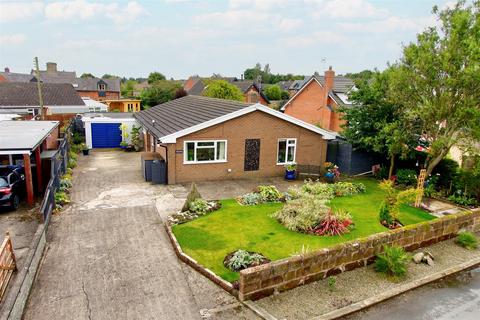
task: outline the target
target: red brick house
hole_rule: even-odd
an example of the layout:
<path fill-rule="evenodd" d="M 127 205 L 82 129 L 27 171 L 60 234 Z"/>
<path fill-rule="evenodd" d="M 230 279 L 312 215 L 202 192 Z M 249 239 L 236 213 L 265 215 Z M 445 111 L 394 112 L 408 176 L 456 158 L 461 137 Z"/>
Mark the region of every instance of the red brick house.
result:
<path fill-rule="evenodd" d="M 338 109 L 340 105 L 350 105 L 346 94 L 353 88 L 354 84 L 352 80 L 346 77 L 339 76 L 335 76 L 335 73 L 330 66 L 323 76 L 315 75 L 311 77 L 303 85 L 285 104 L 281 110 L 286 114 L 312 124 L 317 125 L 324 129 L 338 132 L 342 131 L 341 126 L 344 122 Z"/>
<path fill-rule="evenodd" d="M 240 89 L 244 96 L 244 102 L 249 103 L 260 103 L 264 105 L 268 105 L 270 103 L 267 97 L 263 93 L 259 85 L 251 80 L 239 80 L 233 77 L 226 78 L 214 78 L 220 80 L 224 80 L 234 85 Z M 198 96 L 202 96 L 206 86 L 203 79 L 197 76 L 193 76 L 186 80 L 183 86 L 184 90 L 190 95 L 194 95 Z"/>
<path fill-rule="evenodd" d="M 169 184 L 197 181 L 270 177 L 284 175 L 285 165 L 291 163 L 320 166 L 326 161 L 327 141 L 336 138 L 332 133 L 257 103 L 253 104 L 198 96 L 185 96 L 134 114 L 134 118 L 143 126 L 145 150 L 157 153 L 166 160 L 168 181 Z"/>

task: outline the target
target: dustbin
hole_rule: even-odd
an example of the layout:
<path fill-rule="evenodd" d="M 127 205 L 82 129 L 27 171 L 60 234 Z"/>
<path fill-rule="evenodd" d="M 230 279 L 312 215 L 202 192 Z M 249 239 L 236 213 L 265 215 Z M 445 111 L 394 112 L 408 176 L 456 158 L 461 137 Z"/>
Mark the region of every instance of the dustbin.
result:
<path fill-rule="evenodd" d="M 152 164 L 154 160 L 144 160 L 143 164 L 144 166 L 143 171 L 145 180 L 149 182 L 153 181 L 152 180 Z"/>
<path fill-rule="evenodd" d="M 166 170 L 166 162 L 163 160 L 153 160 L 151 163 L 151 180 L 153 184 L 165 184 L 167 183 Z"/>

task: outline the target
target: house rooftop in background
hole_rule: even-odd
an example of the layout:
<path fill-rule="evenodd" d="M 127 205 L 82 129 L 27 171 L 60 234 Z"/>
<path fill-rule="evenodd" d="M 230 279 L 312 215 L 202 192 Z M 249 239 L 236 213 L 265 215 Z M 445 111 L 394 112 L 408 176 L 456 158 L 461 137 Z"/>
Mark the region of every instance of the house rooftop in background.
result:
<path fill-rule="evenodd" d="M 108 99 L 120 99 L 120 78 L 105 79 L 96 77 L 78 78 L 75 71 L 59 71 L 57 68 L 57 64 L 53 62 L 48 62 L 46 70 L 40 70 L 40 79 L 42 83 L 52 83 L 63 84 L 67 83 L 72 85 L 83 97 L 89 97 L 95 100 L 100 101 Z M 9 68 L 5 68 L 6 71 L 0 72 L 0 77 L 2 77 L 8 82 L 37 82 L 36 72 L 32 69 L 30 74 L 15 73 L 11 72 Z"/>
<path fill-rule="evenodd" d="M 204 90 L 209 86 L 205 84 L 205 80 L 222 80 L 226 81 L 231 84 L 236 86 L 242 92 L 244 96 L 244 101 L 248 103 L 260 103 L 267 106 L 270 102 L 266 96 L 263 93 L 259 84 L 256 83 L 252 80 L 239 80 L 235 77 L 220 77 L 202 78 L 198 76 L 191 76 L 188 80 L 184 82 L 183 88 L 187 93 L 189 95 L 193 95 L 200 96 L 204 94 Z"/>
<path fill-rule="evenodd" d="M 7 113 L 13 113 L 37 115 L 40 109 L 39 102 L 37 83 L 33 82 L 24 83 L 18 82 L 0 82 L 0 112 Z M 88 109 L 83 101 L 71 84 L 58 84 L 42 83 L 42 90 L 44 105 L 49 113 L 80 113 L 88 111 Z"/>
<path fill-rule="evenodd" d="M 186 96 L 153 107 L 135 114 L 135 118 L 144 126 L 158 137 L 160 141 L 167 143 L 176 137 L 192 132 L 256 111 L 261 111 L 282 119 L 323 135 L 327 139 L 335 139 L 333 133 L 319 128 L 264 106 L 258 103 L 254 104 L 228 100 L 212 98 L 200 96 Z"/>

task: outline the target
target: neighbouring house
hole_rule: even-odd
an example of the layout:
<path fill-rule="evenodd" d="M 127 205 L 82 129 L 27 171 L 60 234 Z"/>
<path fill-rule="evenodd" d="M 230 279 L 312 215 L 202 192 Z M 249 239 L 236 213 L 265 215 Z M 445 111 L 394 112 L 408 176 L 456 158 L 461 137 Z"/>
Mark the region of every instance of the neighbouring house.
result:
<path fill-rule="evenodd" d="M 336 76 L 331 67 L 325 72 L 324 76 L 314 75 L 307 80 L 303 85 L 284 105 L 282 109 L 284 113 L 312 124 L 317 125 L 324 129 L 338 132 L 342 131 L 341 126 L 344 122 L 338 109 L 341 106 L 348 106 L 352 104 L 348 101 L 347 93 L 354 87 L 353 81 L 346 77 L 340 76 Z"/>
<path fill-rule="evenodd" d="M 121 113 L 115 112 L 111 113 L 108 112 L 104 113 L 96 113 L 84 114 L 81 119 L 84 128 L 86 145 L 89 149 L 96 148 L 119 148 L 123 139 L 127 144 L 131 142 L 131 131 L 134 126 L 140 127 L 139 126 L 134 118 L 132 113 Z"/>
<path fill-rule="evenodd" d="M 104 101 L 107 104 L 109 113 L 110 112 L 139 112 L 141 109 L 141 100 L 139 99 L 130 99 L 125 98 L 121 99 L 111 99 L 113 100 L 108 99 Z"/>
<path fill-rule="evenodd" d="M 0 113 L 9 114 L 13 113 L 21 115 L 28 119 L 36 116 L 40 114 L 40 109 L 37 83 L 33 82 L 24 83 L 12 82 L 0 82 Z M 50 120 L 61 120 L 59 119 L 51 119 L 57 117 L 65 117 L 70 118 L 74 116 L 78 113 L 84 113 L 89 111 L 87 107 L 82 99 L 75 90 L 71 84 L 63 84 L 41 83 L 43 100 L 45 109 L 45 114 L 51 118 Z"/>
<path fill-rule="evenodd" d="M 116 78 L 111 79 L 95 78 L 78 78 L 75 71 L 59 71 L 55 62 L 48 62 L 46 65 L 46 70 L 40 70 L 40 78 L 43 83 L 71 84 L 79 94 L 81 97 L 88 97 L 95 100 L 100 101 L 108 99 L 120 99 L 120 79 Z M 0 77 L 2 77 L 9 82 L 37 82 L 36 72 L 32 69 L 30 74 L 15 73 L 11 72 L 9 68 L 5 68 L 4 72 L 0 72 Z"/>
<path fill-rule="evenodd" d="M 285 165 L 291 163 L 320 166 L 326 161 L 327 141 L 336 138 L 332 133 L 258 103 L 254 104 L 199 96 L 185 96 L 134 114 L 134 116 L 143 128 L 145 150 L 158 153 L 166 160 L 168 184 L 210 180 L 271 177 L 284 175 Z"/>
<path fill-rule="evenodd" d="M 263 92 L 259 84 L 256 83 L 252 80 L 239 80 L 234 77 L 212 77 L 211 80 L 224 80 L 234 85 L 240 89 L 244 96 L 244 102 L 251 103 L 260 103 L 267 106 L 270 102 Z M 183 86 L 188 95 L 202 96 L 204 91 L 208 85 L 204 83 L 206 79 L 197 76 L 193 76 L 186 80 Z"/>
<path fill-rule="evenodd" d="M 44 155 L 58 148 L 59 130 L 59 121 L 0 121 L 0 166 L 17 165 L 24 166 L 27 196 L 27 201 L 30 205 L 34 205 L 34 195 L 43 191 L 48 179 L 43 179 L 50 176 L 50 168 L 43 168 L 42 161 Z"/>

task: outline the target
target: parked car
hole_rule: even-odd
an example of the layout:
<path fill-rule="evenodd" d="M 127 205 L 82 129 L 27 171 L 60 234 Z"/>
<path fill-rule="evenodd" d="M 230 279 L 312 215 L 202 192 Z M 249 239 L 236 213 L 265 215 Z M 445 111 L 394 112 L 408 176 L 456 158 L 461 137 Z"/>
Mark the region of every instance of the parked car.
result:
<path fill-rule="evenodd" d="M 22 167 L 16 166 L 7 166 L 9 167 L 0 168 L 0 207 L 7 207 L 14 210 L 18 208 L 20 201 L 21 196 L 25 195 L 25 187 L 26 189 L 24 170 Z"/>

